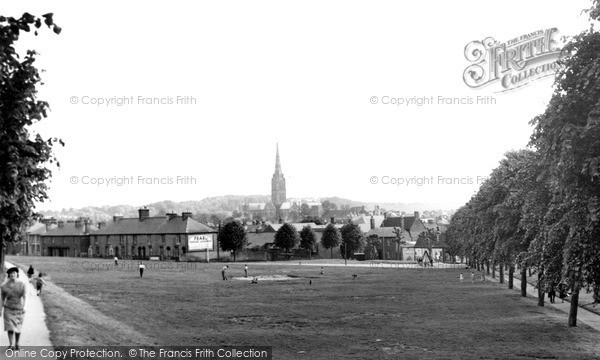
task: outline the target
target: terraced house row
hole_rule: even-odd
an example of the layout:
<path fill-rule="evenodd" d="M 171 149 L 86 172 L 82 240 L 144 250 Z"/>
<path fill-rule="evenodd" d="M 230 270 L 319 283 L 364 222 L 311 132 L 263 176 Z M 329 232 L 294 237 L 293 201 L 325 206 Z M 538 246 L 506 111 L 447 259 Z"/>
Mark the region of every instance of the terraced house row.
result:
<path fill-rule="evenodd" d="M 94 226 L 90 220 L 80 219 L 68 222 L 58 221 L 48 221 L 34 225 L 27 234 L 27 240 L 13 245 L 19 253 L 26 254 L 48 256 L 95 257 L 114 257 L 130 259 L 146 259 L 153 257 L 163 260 L 174 259 L 186 261 L 198 257 L 205 259 L 217 258 L 218 254 L 216 242 L 217 230 L 207 226 L 193 219 L 191 213 L 185 212 L 180 215 L 172 213 L 159 217 L 149 217 L 149 209 L 138 209 L 139 216 L 135 218 L 125 218 L 121 216 L 114 216 L 112 221 L 101 222 Z"/>

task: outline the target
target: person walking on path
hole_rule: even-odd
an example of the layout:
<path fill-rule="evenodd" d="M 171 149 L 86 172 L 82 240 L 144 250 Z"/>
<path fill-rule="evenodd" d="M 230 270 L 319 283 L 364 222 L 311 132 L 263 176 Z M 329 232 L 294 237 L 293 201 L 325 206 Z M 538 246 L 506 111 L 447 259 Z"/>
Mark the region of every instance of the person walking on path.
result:
<path fill-rule="evenodd" d="M 472 271 L 471 276 L 471 282 L 474 283 L 475 274 L 474 271 Z"/>
<path fill-rule="evenodd" d="M 144 264 L 141 262 L 139 262 L 139 268 L 140 278 L 143 277 L 143 273 L 145 268 L 146 268 Z"/>
<path fill-rule="evenodd" d="M 26 294 L 25 283 L 17 281 L 19 269 L 15 267 L 7 269 L 8 280 L 4 283 L 0 289 L 1 295 L 1 300 L 0 315 L 4 314 L 4 328 L 8 335 L 10 349 L 19 350 L 19 343 L 24 317 L 27 300 Z"/>
<path fill-rule="evenodd" d="M 43 277 L 43 273 L 41 272 L 39 272 L 38 277 L 34 279 L 32 279 L 32 282 L 35 283 L 36 290 L 37 292 L 37 296 L 40 296 L 41 294 L 43 285 L 46 285 L 46 283 L 42 277 Z"/>
<path fill-rule="evenodd" d="M 548 296 L 550 303 L 555 303 L 555 299 L 556 293 L 555 289 L 554 284 L 552 284 L 548 292 Z"/>
<path fill-rule="evenodd" d="M 248 276 L 248 267 L 246 263 L 244 270 L 245 274 L 246 279 Z"/>
<path fill-rule="evenodd" d="M 323 275 L 324 275 L 324 267 L 321 267 L 321 269 L 320 274 Z"/>
<path fill-rule="evenodd" d="M 463 282 L 464 278 L 464 276 L 462 272 L 461 272 L 459 276 L 459 279 L 461 283 Z"/>
<path fill-rule="evenodd" d="M 114 257 L 115 267 L 119 266 L 118 265 L 118 257 L 116 256 Z"/>
<path fill-rule="evenodd" d="M 28 278 L 31 279 L 35 272 L 35 271 L 32 265 L 31 264 L 27 272 Z"/>
<path fill-rule="evenodd" d="M 222 280 L 228 280 L 226 273 L 227 268 L 228 270 L 228 265 L 225 265 L 222 270 Z"/>

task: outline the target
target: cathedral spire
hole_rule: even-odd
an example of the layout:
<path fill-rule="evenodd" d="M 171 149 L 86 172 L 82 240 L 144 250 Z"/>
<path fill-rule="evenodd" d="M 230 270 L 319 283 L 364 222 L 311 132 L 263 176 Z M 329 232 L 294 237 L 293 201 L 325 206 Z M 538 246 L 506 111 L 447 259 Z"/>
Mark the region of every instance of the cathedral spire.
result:
<path fill-rule="evenodd" d="M 280 159 L 279 152 L 278 144 L 277 142 L 276 153 L 276 160 L 275 171 L 272 178 L 271 183 L 272 186 L 271 191 L 271 200 L 276 210 L 276 220 L 281 219 L 283 214 L 281 214 L 280 209 L 281 205 L 286 201 L 286 188 L 285 179 L 281 169 Z"/>
<path fill-rule="evenodd" d="M 279 153 L 278 144 L 277 142 L 276 151 L 276 159 L 275 170 L 275 174 L 280 174 L 282 173 L 281 169 L 280 158 Z"/>

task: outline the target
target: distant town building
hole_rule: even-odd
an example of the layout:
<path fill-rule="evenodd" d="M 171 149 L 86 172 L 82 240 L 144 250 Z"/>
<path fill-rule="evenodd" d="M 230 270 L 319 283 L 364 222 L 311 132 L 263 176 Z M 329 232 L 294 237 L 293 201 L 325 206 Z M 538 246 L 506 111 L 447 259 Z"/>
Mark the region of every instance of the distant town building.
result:
<path fill-rule="evenodd" d="M 415 210 L 414 215 L 397 216 L 387 216 L 381 225 L 381 227 L 398 227 L 403 229 L 407 231 L 409 235 L 409 239 L 405 239 L 408 241 L 416 242 L 420 233 L 427 230 L 427 229 L 423 222 L 421 221 L 419 212 Z"/>

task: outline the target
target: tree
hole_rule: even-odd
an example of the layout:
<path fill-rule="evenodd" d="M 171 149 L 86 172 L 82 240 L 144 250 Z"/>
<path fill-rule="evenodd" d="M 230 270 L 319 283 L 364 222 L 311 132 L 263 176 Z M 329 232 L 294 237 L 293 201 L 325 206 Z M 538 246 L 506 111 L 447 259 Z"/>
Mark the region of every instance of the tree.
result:
<path fill-rule="evenodd" d="M 322 202 L 323 211 L 326 212 L 330 210 L 337 210 L 337 206 L 335 203 L 328 201 L 330 200 L 324 200 L 326 201 Z"/>
<path fill-rule="evenodd" d="M 308 204 L 304 203 L 302 203 L 300 209 L 300 213 L 304 218 L 309 217 L 311 214 L 311 208 Z"/>
<path fill-rule="evenodd" d="M 365 255 L 367 259 L 378 259 L 379 257 L 378 250 L 377 252 L 377 247 L 381 244 L 381 240 L 380 240 L 378 235 L 376 234 L 372 234 L 367 239 L 366 238 L 367 242 L 365 249 Z"/>
<path fill-rule="evenodd" d="M 216 214 L 211 214 L 209 220 L 210 218 L 210 221 L 213 225 L 217 225 L 224 217 L 219 216 Z"/>
<path fill-rule="evenodd" d="M 246 236 L 246 232 L 242 224 L 237 221 L 231 221 L 222 226 L 218 234 L 218 237 L 221 249 L 224 251 L 232 251 L 234 256 L 234 263 L 236 260 L 236 252 L 243 249 L 247 242 Z"/>
<path fill-rule="evenodd" d="M 402 229 L 400 228 L 395 227 L 394 226 L 393 231 L 395 233 L 396 237 L 394 241 L 397 245 L 397 260 L 401 260 L 402 256 L 401 251 L 401 245 L 405 245 L 406 244 L 406 240 L 404 238 L 404 233 Z"/>
<path fill-rule="evenodd" d="M 331 258 L 333 258 L 333 248 L 340 244 L 341 238 L 339 231 L 335 226 L 335 225 L 330 223 L 326 227 L 323 232 L 322 236 L 321 241 L 322 246 L 326 249 L 331 249 Z"/>
<path fill-rule="evenodd" d="M 309 256 L 309 260 L 311 257 L 312 249 L 314 249 L 314 245 L 316 244 L 316 235 L 315 233 L 310 226 L 304 226 L 300 233 L 300 247 L 307 250 Z"/>
<path fill-rule="evenodd" d="M 546 237 L 540 245 L 548 252 L 550 267 L 545 269 L 549 276 L 556 278 L 571 288 L 572 294 L 568 326 L 576 326 L 578 299 L 580 288 L 591 288 L 595 291 L 600 285 L 600 243 L 597 238 L 600 233 L 600 161 L 600 48 L 600 33 L 591 27 L 573 38 L 563 49 L 562 67 L 555 80 L 555 90 L 544 113 L 536 117 L 532 122 L 535 127 L 530 144 L 535 147 L 548 165 L 549 185 L 551 196 L 545 220 Z M 600 20 L 600 1 L 594 0 L 593 6 L 588 12 L 591 20 Z"/>
<path fill-rule="evenodd" d="M 429 228 L 426 229 L 426 230 L 422 232 L 418 235 L 418 239 L 424 239 L 427 245 L 427 250 L 429 257 L 430 261 L 433 262 L 433 258 L 432 249 L 433 245 L 437 242 L 438 234 L 436 230 Z"/>
<path fill-rule="evenodd" d="M 360 228 L 357 224 L 351 223 L 346 223 L 341 229 L 341 236 L 343 244 L 343 255 L 346 260 L 348 256 L 352 257 L 354 253 L 363 250 L 365 246 L 365 242 L 363 234 Z"/>
<path fill-rule="evenodd" d="M 286 253 L 289 253 L 291 248 L 292 250 L 298 242 L 298 233 L 295 227 L 288 223 L 284 223 L 278 230 L 275 235 L 275 239 L 274 242 L 276 246 L 282 248 L 286 249 Z"/>
<path fill-rule="evenodd" d="M 46 117 L 49 104 L 44 101 L 37 100 L 37 86 L 41 81 L 38 70 L 34 65 L 36 51 L 28 50 L 22 61 L 13 44 L 18 41 L 22 31 L 30 33 L 32 25 L 36 30 L 42 26 L 42 21 L 58 35 L 62 30 L 54 23 L 52 13 L 43 15 L 44 20 L 25 12 L 19 19 L 0 16 L 0 167 L 1 171 L 0 176 L 0 270 L 4 265 L 5 246 L 9 242 L 19 241 L 24 229 L 36 215 L 33 210 L 35 202 L 42 202 L 48 198 L 46 181 L 53 175 L 47 165 L 55 163 L 60 166 L 52 151 L 53 146 L 57 143 L 64 146 L 62 140 L 55 138 L 44 140 L 40 134 L 32 135 L 28 128 L 34 123 Z M 37 30 L 33 31 L 37 36 Z"/>

